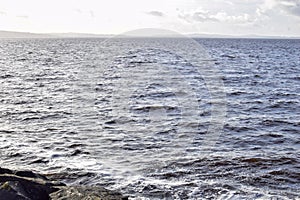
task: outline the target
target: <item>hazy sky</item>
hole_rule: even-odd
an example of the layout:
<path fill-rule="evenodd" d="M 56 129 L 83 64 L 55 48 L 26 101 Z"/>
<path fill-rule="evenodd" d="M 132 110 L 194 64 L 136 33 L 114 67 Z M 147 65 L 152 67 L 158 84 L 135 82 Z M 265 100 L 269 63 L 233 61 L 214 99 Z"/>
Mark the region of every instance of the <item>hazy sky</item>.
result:
<path fill-rule="evenodd" d="M 300 36 L 300 0 L 146 0 L 50 0 L 0 0 L 0 30 L 36 32 L 72 32 L 116 34 L 140 28 L 163 28 L 173 30 L 182 33 L 201 33 L 224 34 L 238 35 L 253 34 L 266 35 L 289 36 Z"/>

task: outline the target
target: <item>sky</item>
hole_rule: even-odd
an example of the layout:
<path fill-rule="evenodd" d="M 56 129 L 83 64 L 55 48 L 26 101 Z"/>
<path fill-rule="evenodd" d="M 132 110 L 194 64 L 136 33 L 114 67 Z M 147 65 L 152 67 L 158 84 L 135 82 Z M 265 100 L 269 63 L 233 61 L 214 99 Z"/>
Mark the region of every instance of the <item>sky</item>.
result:
<path fill-rule="evenodd" d="M 258 35 L 281 36 L 300 36 L 300 0 L 146 0 L 50 0 L 0 0 L 0 30 L 42 33 L 69 32 L 111 34 L 119 34 L 136 29 L 143 28 L 161 28 L 170 30 L 185 34 L 200 33 L 211 34 L 234 35 Z"/>

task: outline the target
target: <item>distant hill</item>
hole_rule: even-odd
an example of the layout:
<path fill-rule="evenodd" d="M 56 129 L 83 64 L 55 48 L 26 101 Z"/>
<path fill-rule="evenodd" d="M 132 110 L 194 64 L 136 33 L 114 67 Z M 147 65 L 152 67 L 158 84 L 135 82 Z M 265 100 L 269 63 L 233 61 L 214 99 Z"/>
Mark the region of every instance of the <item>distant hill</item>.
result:
<path fill-rule="evenodd" d="M 113 35 L 96 34 L 82 33 L 46 33 L 42 34 L 38 33 L 22 32 L 6 31 L 1 31 L 0 29 L 0 38 L 23 38 L 95 38 L 112 37 Z"/>
<path fill-rule="evenodd" d="M 83 33 L 75 33 L 69 32 L 71 33 L 47 33 L 47 35 L 49 35 L 53 37 L 71 38 L 101 38 L 112 37 L 115 35 L 109 34 L 99 34 Z"/>
<path fill-rule="evenodd" d="M 300 37 L 296 37 L 282 36 L 273 36 L 255 35 L 229 35 L 211 34 L 200 34 L 196 33 L 194 34 L 189 34 L 186 36 L 193 38 L 242 38 L 247 39 L 245 38 L 252 39 L 300 39 Z"/>
<path fill-rule="evenodd" d="M 5 31 L 0 31 L 0 38 L 48 38 L 52 36 L 45 34 L 40 34 L 25 32 L 21 32 Z"/>
<path fill-rule="evenodd" d="M 112 37 L 118 35 L 108 34 L 101 34 L 79 33 L 71 33 L 73 32 L 67 33 L 42 33 L 44 34 L 38 33 L 23 32 L 5 31 L 1 31 L 0 29 L 0 39 L 11 38 L 107 38 Z M 273 39 L 300 39 L 300 37 L 294 37 L 272 36 L 250 35 L 245 35 L 235 36 L 229 35 L 207 34 L 200 34 L 197 33 L 193 34 L 187 34 L 186 36 L 193 38 L 261 38 L 268 39 L 266 38 Z M 162 35 L 162 37 L 167 37 L 169 36 L 167 35 Z M 154 37 L 161 37 L 158 35 L 154 35 Z M 127 35 L 122 35 L 122 37 L 126 37 Z M 133 37 L 129 35 L 128 35 L 129 37 Z M 168 35 L 171 37 L 172 37 L 172 35 Z M 134 36 L 137 37 L 139 36 Z"/>

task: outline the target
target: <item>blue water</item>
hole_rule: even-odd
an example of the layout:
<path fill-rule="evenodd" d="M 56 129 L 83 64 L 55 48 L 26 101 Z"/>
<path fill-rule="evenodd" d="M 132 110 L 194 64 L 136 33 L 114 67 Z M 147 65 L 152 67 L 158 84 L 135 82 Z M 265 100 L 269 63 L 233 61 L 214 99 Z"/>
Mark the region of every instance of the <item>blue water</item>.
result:
<path fill-rule="evenodd" d="M 98 39 L 20 39 L 0 41 L 0 157 L 1 167 L 20 169 L 32 169 L 45 174 L 54 174 L 68 184 L 99 185 L 112 189 L 116 189 L 133 198 L 153 199 L 300 199 L 300 108 L 299 104 L 300 58 L 300 40 L 234 39 L 195 39 L 199 47 L 197 51 L 180 39 L 131 39 L 110 40 Z M 222 130 L 218 133 L 211 131 L 218 137 L 210 137 L 209 130 L 215 117 L 221 120 Z M 189 58 L 195 58 L 201 61 L 202 69 L 194 65 Z M 214 69 L 215 76 L 208 76 L 203 69 Z M 225 95 L 216 100 L 213 91 L 220 95 L 223 91 Z M 180 48 L 186 50 L 180 55 L 176 54 Z M 196 54 L 191 57 L 185 57 L 183 53 Z M 214 115 L 213 108 L 221 112 Z M 155 43 L 160 48 L 152 48 Z M 171 52 L 174 45 L 179 46 Z M 214 103 L 218 99 L 220 104 Z"/>

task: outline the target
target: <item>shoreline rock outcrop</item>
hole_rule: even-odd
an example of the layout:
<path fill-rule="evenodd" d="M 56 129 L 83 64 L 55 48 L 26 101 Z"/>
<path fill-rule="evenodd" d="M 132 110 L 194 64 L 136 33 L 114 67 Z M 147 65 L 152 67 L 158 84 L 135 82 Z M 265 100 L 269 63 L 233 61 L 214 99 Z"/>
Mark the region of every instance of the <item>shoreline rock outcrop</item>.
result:
<path fill-rule="evenodd" d="M 49 180 L 46 176 L 29 171 L 18 171 L 2 168 L 0 168 L 0 200 L 62 200 L 124 200 L 129 198 L 124 196 L 118 192 L 105 189 L 101 187 L 81 186 L 68 186 L 63 183 L 53 180 Z"/>

